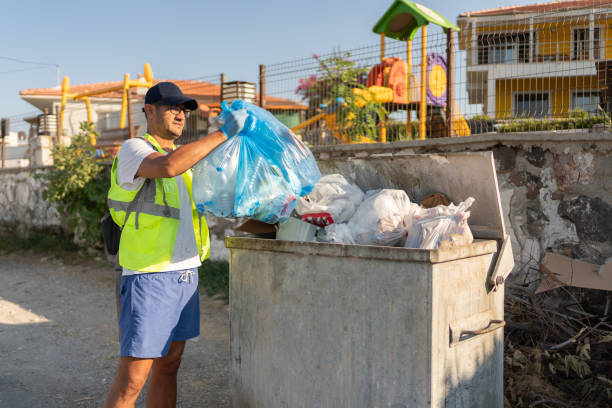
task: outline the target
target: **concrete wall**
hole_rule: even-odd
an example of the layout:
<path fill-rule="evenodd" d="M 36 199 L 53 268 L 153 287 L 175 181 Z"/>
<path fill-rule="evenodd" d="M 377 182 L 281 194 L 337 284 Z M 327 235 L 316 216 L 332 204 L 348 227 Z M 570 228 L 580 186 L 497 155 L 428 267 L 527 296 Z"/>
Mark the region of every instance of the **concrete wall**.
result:
<path fill-rule="evenodd" d="M 402 153 L 436 153 L 493 150 L 495 157 L 498 179 L 507 230 L 512 240 L 516 269 L 527 273 L 534 270 L 547 250 L 595 263 L 602 263 L 612 256 L 612 157 L 612 133 L 605 128 L 592 131 L 544 132 L 480 135 L 463 138 L 446 138 L 384 144 L 325 146 L 312 148 L 316 156 L 322 158 L 337 156 L 367 157 L 371 155 Z M 30 177 L 31 169 L 0 171 L 0 222 L 21 225 L 22 229 L 59 226 L 60 219 L 55 208 L 42 200 L 41 182 Z M 222 237 L 235 234 L 235 222 L 207 216 L 211 233 L 212 259 L 229 259 Z"/>

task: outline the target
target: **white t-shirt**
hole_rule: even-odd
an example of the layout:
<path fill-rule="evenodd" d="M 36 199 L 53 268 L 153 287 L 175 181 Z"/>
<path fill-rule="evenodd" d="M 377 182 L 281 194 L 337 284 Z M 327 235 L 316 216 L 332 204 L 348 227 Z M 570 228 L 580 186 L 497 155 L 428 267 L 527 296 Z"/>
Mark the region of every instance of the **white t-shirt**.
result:
<path fill-rule="evenodd" d="M 201 264 L 195 237 L 192 215 L 192 203 L 182 175 L 174 177 L 178 187 L 180 203 L 180 211 L 178 231 L 172 258 L 169 265 L 165 268 L 163 272 L 181 270 L 199 267 Z M 134 138 L 124 142 L 117 155 L 117 176 L 119 186 L 126 190 L 135 191 L 144 183 L 145 178 L 135 176 L 144 158 L 156 151 L 149 143 L 140 138 Z M 145 273 L 123 268 L 123 275 Z"/>

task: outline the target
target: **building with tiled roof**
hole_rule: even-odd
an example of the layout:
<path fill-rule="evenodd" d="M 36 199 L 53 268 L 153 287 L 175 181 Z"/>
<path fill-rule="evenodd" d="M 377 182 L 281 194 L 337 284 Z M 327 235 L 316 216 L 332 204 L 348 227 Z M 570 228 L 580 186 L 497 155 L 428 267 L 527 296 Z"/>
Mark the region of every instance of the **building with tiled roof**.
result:
<path fill-rule="evenodd" d="M 199 104 L 199 108 L 196 114 L 190 116 L 187 121 L 182 140 L 193 140 L 205 134 L 208 128 L 208 114 L 219 110 L 221 89 L 220 85 L 198 80 L 170 80 L 179 86 L 184 94 L 197 100 Z M 111 92 L 90 97 L 92 109 L 92 119 L 99 132 L 119 127 L 119 120 L 122 98 L 122 92 Z M 60 87 L 28 89 L 20 91 L 21 98 L 43 112 L 54 113 L 58 111 L 61 101 L 61 91 Z M 288 99 L 266 96 L 264 108 L 276 115 L 282 120 L 293 115 L 298 117 L 308 108 L 304 105 Z M 68 136 L 78 132 L 80 123 L 87 120 L 87 112 L 84 102 L 69 100 L 66 106 L 64 128 L 64 134 Z M 142 109 L 147 88 L 133 88 L 131 96 L 134 126 L 140 126 L 140 134 L 144 133 L 146 126 L 146 121 Z M 79 94 L 88 91 L 93 91 L 110 88 L 122 85 L 121 81 L 71 85 L 69 90 L 70 94 Z M 156 79 L 154 83 L 166 80 Z"/>
<path fill-rule="evenodd" d="M 609 110 L 612 101 L 612 0 L 568 0 L 526 5 L 513 5 L 461 13 L 457 19 L 459 28 L 459 49 L 466 51 L 466 86 L 470 104 L 483 104 L 483 113 L 497 119 L 505 119 L 519 117 L 566 117 L 573 109 L 581 109 L 593 113 Z"/>

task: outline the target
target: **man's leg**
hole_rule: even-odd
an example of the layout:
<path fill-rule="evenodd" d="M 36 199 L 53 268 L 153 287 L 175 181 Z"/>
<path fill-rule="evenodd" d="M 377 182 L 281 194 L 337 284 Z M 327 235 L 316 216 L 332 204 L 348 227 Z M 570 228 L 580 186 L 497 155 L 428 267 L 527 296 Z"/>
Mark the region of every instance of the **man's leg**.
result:
<path fill-rule="evenodd" d="M 165 357 L 157 358 L 154 361 L 147 390 L 147 408 L 167 408 L 176 406 L 177 394 L 177 375 L 180 365 L 182 356 L 185 346 L 185 341 L 172 341 L 168 354 Z"/>
<path fill-rule="evenodd" d="M 116 376 L 106 397 L 103 408 L 116 408 L 133 407 L 135 402 L 138 397 L 140 392 L 146 381 L 150 370 L 153 364 L 153 359 L 142 359 L 130 357 L 120 357 L 119 368 Z"/>

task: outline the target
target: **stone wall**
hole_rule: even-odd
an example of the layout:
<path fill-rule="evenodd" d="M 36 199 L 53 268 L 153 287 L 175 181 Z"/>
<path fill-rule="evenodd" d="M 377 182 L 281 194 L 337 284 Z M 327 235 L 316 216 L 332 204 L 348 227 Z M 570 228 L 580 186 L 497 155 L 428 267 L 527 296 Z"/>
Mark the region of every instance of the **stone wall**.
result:
<path fill-rule="evenodd" d="M 42 180 L 36 178 L 35 175 L 48 171 L 49 167 L 39 167 L 34 169 L 24 168 L 0 169 L 0 226 L 11 231 L 24 235 L 34 231 L 63 228 L 61 217 L 56 206 L 43 199 L 44 184 Z M 210 230 L 211 240 L 211 259 L 218 260 L 229 260 L 229 252 L 225 247 L 224 238 L 225 234 L 231 235 L 240 234 L 232 229 L 237 223 L 211 216 L 206 216 Z"/>
<path fill-rule="evenodd" d="M 446 138 L 384 144 L 323 146 L 313 148 L 316 157 L 344 156 L 365 157 L 378 154 L 413 153 L 440 153 L 493 150 L 495 158 L 500 192 L 507 231 L 511 238 L 517 271 L 529 272 L 536 269 L 546 250 L 595 263 L 602 263 L 612 255 L 612 133 L 604 128 L 592 132 L 578 131 L 480 135 L 463 138 Z M 17 226 L 24 231 L 33 228 L 56 227 L 61 223 L 57 209 L 42 199 L 42 183 L 29 175 L 45 169 L 31 170 L 5 170 L 0 172 L 0 222 Z M 236 223 L 207 215 L 211 236 L 211 254 L 213 259 L 228 259 L 228 252 L 224 244 L 224 235 L 234 235 Z"/>
<path fill-rule="evenodd" d="M 17 168 L 13 169 L 4 169 L 0 171 L 0 222 L 6 226 L 17 229 L 18 233 L 25 233 L 29 231 L 50 228 L 59 228 L 61 224 L 61 218 L 55 206 L 43 199 L 43 181 L 31 176 L 44 172 L 48 168 L 25 169 Z"/>

